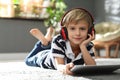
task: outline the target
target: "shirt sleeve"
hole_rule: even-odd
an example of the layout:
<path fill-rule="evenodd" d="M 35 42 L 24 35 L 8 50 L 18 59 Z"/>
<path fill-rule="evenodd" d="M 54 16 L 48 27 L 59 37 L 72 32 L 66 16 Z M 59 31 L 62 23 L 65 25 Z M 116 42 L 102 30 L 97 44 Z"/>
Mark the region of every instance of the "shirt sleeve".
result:
<path fill-rule="evenodd" d="M 59 36 L 55 38 L 54 38 L 51 45 L 51 49 L 53 56 L 53 57 L 57 57 L 64 58 L 65 56 L 65 41 L 60 38 L 62 37 Z"/>
<path fill-rule="evenodd" d="M 88 51 L 92 57 L 96 57 L 95 56 L 93 49 L 94 44 L 91 42 L 90 42 L 87 47 Z"/>

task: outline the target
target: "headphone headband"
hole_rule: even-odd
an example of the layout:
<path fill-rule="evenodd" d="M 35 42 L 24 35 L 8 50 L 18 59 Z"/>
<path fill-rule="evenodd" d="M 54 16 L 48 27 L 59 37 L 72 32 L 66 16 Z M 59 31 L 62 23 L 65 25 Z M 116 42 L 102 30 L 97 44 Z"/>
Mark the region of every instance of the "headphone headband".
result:
<path fill-rule="evenodd" d="M 94 19 L 90 12 L 83 8 L 74 8 L 66 12 L 63 16 L 61 20 L 61 26 L 63 26 L 63 21 L 65 16 L 71 11 L 75 9 L 79 9 L 84 11 L 91 17 L 92 23 L 93 24 L 94 23 Z"/>

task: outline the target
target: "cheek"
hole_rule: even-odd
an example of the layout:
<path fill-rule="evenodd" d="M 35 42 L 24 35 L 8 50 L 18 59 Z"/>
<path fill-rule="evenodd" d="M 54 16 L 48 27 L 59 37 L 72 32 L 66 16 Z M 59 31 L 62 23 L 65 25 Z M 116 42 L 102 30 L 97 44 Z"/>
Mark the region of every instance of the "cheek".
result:
<path fill-rule="evenodd" d="M 73 31 L 71 31 L 67 30 L 68 34 L 68 36 L 71 36 L 73 33 Z"/>
<path fill-rule="evenodd" d="M 71 37 L 73 33 L 69 33 L 68 31 L 68 38 L 70 38 Z"/>
<path fill-rule="evenodd" d="M 86 39 L 88 35 L 88 33 L 86 32 L 82 35 L 84 39 Z"/>
<path fill-rule="evenodd" d="M 83 31 L 85 32 L 81 32 L 81 35 L 86 36 L 88 35 L 88 31 Z"/>

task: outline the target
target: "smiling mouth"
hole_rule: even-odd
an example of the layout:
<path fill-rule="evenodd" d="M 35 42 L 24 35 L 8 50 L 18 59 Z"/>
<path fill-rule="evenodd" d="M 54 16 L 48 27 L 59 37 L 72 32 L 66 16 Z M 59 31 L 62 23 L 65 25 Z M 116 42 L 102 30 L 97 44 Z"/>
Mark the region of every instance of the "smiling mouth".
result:
<path fill-rule="evenodd" d="M 73 38 L 77 40 L 83 39 L 81 38 Z"/>

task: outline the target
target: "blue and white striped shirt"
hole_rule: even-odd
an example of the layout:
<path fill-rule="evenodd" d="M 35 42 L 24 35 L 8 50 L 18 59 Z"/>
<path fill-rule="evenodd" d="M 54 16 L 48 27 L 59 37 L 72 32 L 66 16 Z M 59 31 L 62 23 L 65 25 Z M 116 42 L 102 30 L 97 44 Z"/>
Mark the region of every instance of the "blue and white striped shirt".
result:
<path fill-rule="evenodd" d="M 51 49 L 53 57 L 57 57 L 64 58 L 65 62 L 65 64 L 72 62 L 75 64 L 73 65 L 80 65 L 84 64 L 84 60 L 83 59 L 81 51 L 76 58 L 71 48 L 70 44 L 68 40 L 66 41 L 62 39 L 61 35 L 58 35 L 54 37 L 51 45 Z M 93 43 L 91 42 L 86 46 L 88 51 L 92 57 L 94 57 L 94 53 L 92 49 L 93 45 Z"/>
<path fill-rule="evenodd" d="M 41 67 L 51 69 L 55 69 L 57 68 L 55 62 L 54 58 L 56 57 L 63 58 L 64 58 L 65 62 L 64 60 L 65 64 L 72 62 L 73 62 L 74 65 L 83 65 L 84 63 L 83 56 L 82 58 L 82 53 L 80 52 L 76 58 L 71 48 L 69 40 L 67 41 L 63 40 L 61 35 L 59 34 L 60 35 L 56 35 L 53 39 L 51 43 L 51 49 L 41 51 L 40 54 L 40 55 L 40 57 L 38 52 L 37 58 L 38 57 L 36 61 L 37 62 L 37 66 L 38 65 Z M 86 46 L 89 53 L 92 57 L 94 57 L 94 53 L 92 49 L 93 45 L 93 43 L 91 42 Z M 45 54 L 43 55 L 41 55 L 41 54 Z"/>

